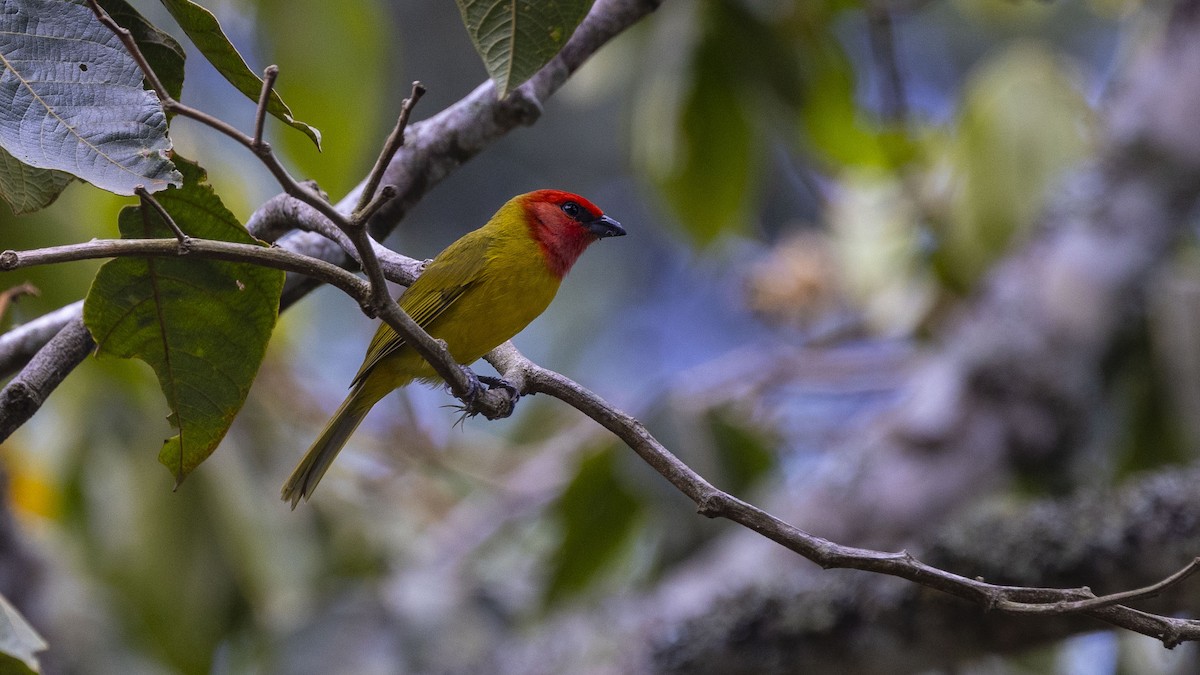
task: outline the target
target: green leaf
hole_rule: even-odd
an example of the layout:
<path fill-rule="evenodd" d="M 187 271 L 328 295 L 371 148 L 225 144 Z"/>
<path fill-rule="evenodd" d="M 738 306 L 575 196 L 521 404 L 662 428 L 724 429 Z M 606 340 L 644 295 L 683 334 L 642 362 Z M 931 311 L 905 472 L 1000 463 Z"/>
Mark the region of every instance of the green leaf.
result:
<path fill-rule="evenodd" d="M 580 592 L 614 560 L 633 531 L 642 510 L 642 502 L 619 480 L 614 467 L 615 449 L 610 447 L 585 459 L 575 477 L 563 493 L 554 508 L 554 515 L 563 529 L 563 539 L 554 557 L 544 602 L 548 605 Z"/>
<path fill-rule="evenodd" d="M 103 189 L 122 195 L 133 195 L 135 186 L 142 185 L 153 192 L 181 182 L 168 157 L 172 145 L 167 137 L 167 121 L 155 93 L 143 90 L 141 71 L 115 35 L 98 21 L 90 9 L 76 0 L 23 0 L 4 4 L 0 22 L 0 146 L 21 162 L 37 168 L 65 171 Z"/>
<path fill-rule="evenodd" d="M 170 94 L 177 98 L 180 94 L 183 82 L 185 54 L 177 42 L 169 35 L 157 29 L 123 0 L 101 0 L 100 4 L 117 23 L 130 30 L 139 47 Z M 36 211 L 51 204 L 73 179 L 70 174 L 51 169 L 41 169 L 23 163 L 0 147 L 0 195 L 17 215 Z"/>
<path fill-rule="evenodd" d="M 8 601 L 4 596 L 0 594 L 0 654 L 12 658 L 7 664 L 0 659 L 0 673 L 40 672 L 36 654 L 46 649 L 47 645 L 44 640 L 20 613 Z"/>
<path fill-rule="evenodd" d="M 215 16 L 208 10 L 188 0 L 162 0 L 162 2 L 201 53 L 226 79 L 256 104 L 261 94 L 262 79 L 250 69 L 236 49 L 225 35 Z M 321 134 L 319 130 L 292 117 L 292 113 L 277 92 L 272 90 L 267 109 L 271 115 L 306 134 L 319 148 L 321 144 Z"/>
<path fill-rule="evenodd" d="M 166 440 L 158 458 L 181 481 L 214 451 L 243 403 L 263 357 L 276 320 L 284 276 L 281 271 L 248 264 L 180 257 L 152 259 L 127 258 L 110 261 L 99 270 L 84 304 L 84 321 L 96 340 L 98 353 L 145 360 L 155 371 L 172 412 L 168 418 L 179 434 Z M 205 174 L 197 165 L 180 160 L 185 179 L 184 188 L 163 193 L 157 199 L 189 236 L 243 243 L 257 243 L 222 204 L 210 187 L 204 184 Z M 128 207 L 120 213 L 119 224 L 123 238 L 171 237 L 171 233 L 153 208 Z"/>
<path fill-rule="evenodd" d="M 18 215 L 37 211 L 51 204 L 73 179 L 71 175 L 60 171 L 32 167 L 19 161 L 5 150 L 0 147 L 0 197 L 8 203 L 14 214 Z"/>
<path fill-rule="evenodd" d="M 170 35 L 160 30 L 146 19 L 124 0 L 98 0 L 101 7 L 120 25 L 129 30 L 142 53 L 170 96 L 176 99 L 180 98 L 183 84 L 186 54 L 180 44 Z"/>
<path fill-rule="evenodd" d="M 527 0 L 456 0 L 471 39 L 499 93 L 503 97 L 529 79 L 558 53 L 585 17 L 593 4 L 593 0 L 549 0 L 531 2 Z"/>

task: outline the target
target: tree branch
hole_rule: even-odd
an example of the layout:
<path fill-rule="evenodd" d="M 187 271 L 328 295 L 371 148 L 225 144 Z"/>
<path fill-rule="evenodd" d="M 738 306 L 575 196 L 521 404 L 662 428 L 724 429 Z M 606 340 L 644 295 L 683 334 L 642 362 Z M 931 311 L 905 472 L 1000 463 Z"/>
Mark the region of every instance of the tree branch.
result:
<path fill-rule="evenodd" d="M 256 111 L 253 136 L 251 142 L 252 147 L 260 148 L 264 145 L 263 137 L 266 118 L 268 114 L 268 107 L 275 82 L 279 73 L 278 65 L 271 64 L 264 71 L 262 81 L 262 87 Z"/>
<path fill-rule="evenodd" d="M 41 348 L 25 368 L 0 391 L 0 441 L 7 438 L 30 418 L 42 406 L 49 395 L 62 381 L 91 351 L 94 345 L 81 317 L 72 317 L 45 346 Z"/>
<path fill-rule="evenodd" d="M 377 160 L 365 181 L 364 186 L 360 191 L 359 201 L 352 213 L 355 220 L 367 220 L 376 209 L 368 210 L 368 206 L 376 196 L 376 191 L 386 169 L 398 150 L 404 143 L 404 133 L 413 109 L 425 92 L 425 87 L 419 82 L 413 82 L 410 96 L 403 101 L 397 122 L 393 130 L 389 135 Z"/>
<path fill-rule="evenodd" d="M 1047 212 L 1034 238 L 1000 264 L 898 397 L 899 405 L 831 454 L 831 459 L 791 485 L 770 510 L 794 522 L 810 523 L 828 538 L 880 546 L 900 545 L 917 539 L 1010 478 L 1013 464 L 1054 465 L 1094 445 L 1090 434 L 1106 388 L 1105 364 L 1116 341 L 1144 307 L 1146 281 L 1171 252 L 1171 245 L 1184 231 L 1200 190 L 1200 142 L 1187 119 L 1200 103 L 1200 18 L 1195 1 L 1180 2 L 1164 36 L 1136 55 L 1111 102 L 1110 131 L 1096 165 L 1083 168 Z M 772 547 L 741 537 L 721 549 L 737 549 L 737 555 L 714 556 L 677 580 L 690 591 L 687 612 L 714 618 L 738 614 L 740 599 L 763 585 L 784 586 L 777 577 L 787 560 Z M 725 632 L 696 633 L 696 646 L 706 650 L 720 644 L 735 658 L 752 659 L 755 644 L 740 649 L 750 617 L 739 613 L 741 620 L 724 623 Z M 1126 608 L 1108 608 L 1106 619 L 1115 611 L 1171 644 L 1178 639 L 1174 628 Z M 790 573 L 788 585 L 812 589 L 824 575 Z M 686 616 L 663 619 L 664 632 L 675 636 Z M 699 585 L 694 579 L 722 579 L 720 584 Z M 779 594 L 767 606 L 778 612 Z M 1076 631 L 1092 627 L 1086 622 L 1073 624 Z M 910 639 L 903 627 L 894 639 Z M 797 603 L 812 604 L 812 597 L 796 598 Z M 701 587 L 712 597 L 697 597 Z"/>
<path fill-rule="evenodd" d="M 180 257 L 184 256 L 255 264 L 313 277 L 339 288 L 361 303 L 369 300 L 365 283 L 356 275 L 329 263 L 277 248 L 188 237 L 187 248 L 181 248 L 177 239 L 135 239 L 93 240 L 81 243 L 23 251 L 8 250 L 0 253 L 0 271 L 8 271 L 35 266 L 91 259 L 121 257 Z"/>
<path fill-rule="evenodd" d="M 77 301 L 13 328 L 0 336 L 0 377 L 7 377 L 16 372 L 30 361 L 40 348 L 44 347 L 70 320 L 82 317 L 82 301 Z"/>
<path fill-rule="evenodd" d="M 1183 640 L 1200 640 L 1200 621 L 1151 616 L 1112 603 L 1150 593 L 1177 582 L 1195 571 L 1191 565 L 1153 587 L 1096 600 L 1087 589 L 1034 588 L 998 585 L 964 577 L 923 563 L 905 551 L 888 552 L 845 546 L 811 535 L 750 504 L 717 489 L 660 444 L 638 420 L 618 410 L 569 378 L 531 363 L 508 342 L 487 357 L 522 393 L 545 393 L 559 398 L 613 432 L 659 473 L 693 501 L 702 515 L 729 519 L 801 555 L 826 569 L 856 569 L 903 578 L 977 603 L 993 611 L 1051 615 L 1071 611 L 1082 612 L 1112 624 L 1155 637 L 1172 646 Z"/>
<path fill-rule="evenodd" d="M 989 653 L 1013 653 L 1096 628 L 1088 614 L 1065 614 L 1014 621 L 997 611 L 981 615 L 976 608 L 946 596 L 927 593 L 920 587 L 877 577 L 844 575 L 832 581 L 822 578 L 782 584 L 766 579 L 756 586 L 728 588 L 722 606 L 673 624 L 653 638 L 655 673 L 779 672 L 786 663 L 786 672 L 828 672 L 834 670 L 868 674 L 938 670 Z M 1195 517 L 1195 484 L 1200 478 L 1200 464 L 1140 475 L 1118 489 L 1056 499 L 1042 499 L 1018 506 L 1008 503 L 975 508 L 956 517 L 938 534 L 924 539 L 922 556 L 940 567 L 957 569 L 1003 583 L 1048 584 L 1090 583 L 1110 588 L 1142 584 L 1193 558 L 1200 535 L 1200 520 Z M 1127 610 L 1130 617 L 1172 646 L 1178 638 L 1175 627 L 1147 612 L 1194 614 L 1200 591 L 1194 580 L 1157 600 L 1139 600 L 1140 610 Z M 657 612 L 670 596 L 669 590 L 643 601 L 652 621 L 663 621 Z M 729 638 L 738 634 L 738 648 L 729 648 Z"/>

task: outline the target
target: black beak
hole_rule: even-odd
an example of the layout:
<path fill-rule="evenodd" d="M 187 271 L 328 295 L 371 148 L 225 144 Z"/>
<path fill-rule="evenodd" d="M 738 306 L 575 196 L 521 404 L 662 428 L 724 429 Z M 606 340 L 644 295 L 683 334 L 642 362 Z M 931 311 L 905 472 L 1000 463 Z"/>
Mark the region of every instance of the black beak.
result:
<path fill-rule="evenodd" d="M 624 236 L 626 232 L 619 222 L 605 215 L 584 224 L 584 227 L 598 238 L 602 238 L 620 236 Z"/>

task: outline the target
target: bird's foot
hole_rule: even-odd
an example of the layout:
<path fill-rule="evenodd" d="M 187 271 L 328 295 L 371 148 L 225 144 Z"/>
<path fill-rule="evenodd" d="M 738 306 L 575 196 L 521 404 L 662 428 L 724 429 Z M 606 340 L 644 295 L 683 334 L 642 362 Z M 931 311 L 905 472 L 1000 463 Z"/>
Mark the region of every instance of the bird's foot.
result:
<path fill-rule="evenodd" d="M 481 376 L 477 376 L 478 381 L 488 386 L 488 390 L 503 389 L 507 394 L 509 398 L 509 415 L 514 410 L 517 402 L 520 399 L 521 395 L 517 388 L 507 380 L 501 377 Z"/>
<path fill-rule="evenodd" d="M 463 414 L 455 424 L 460 424 L 468 418 L 481 414 L 487 419 L 492 420 L 506 418 L 514 412 L 516 404 L 520 397 L 520 393 L 515 386 L 502 378 L 476 375 L 468 368 L 464 367 L 463 370 L 467 377 L 468 385 L 467 391 L 460 399 L 464 405 L 454 406 Z M 494 389 L 503 389 L 507 396 L 507 400 L 487 396 Z"/>

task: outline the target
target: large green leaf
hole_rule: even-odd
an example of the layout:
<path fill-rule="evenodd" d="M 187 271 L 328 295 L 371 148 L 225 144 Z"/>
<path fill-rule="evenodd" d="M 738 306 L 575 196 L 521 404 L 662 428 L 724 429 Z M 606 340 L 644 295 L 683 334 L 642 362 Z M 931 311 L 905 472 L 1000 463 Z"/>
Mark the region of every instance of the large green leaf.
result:
<path fill-rule="evenodd" d="M 456 0 L 471 39 L 499 93 L 503 97 L 532 76 L 558 53 L 588 13 L 594 0 L 546 0 L 538 2 L 523 0 Z"/>
<path fill-rule="evenodd" d="M 261 96 L 262 80 L 249 67 L 224 33 L 215 16 L 208 10 L 188 0 L 162 0 L 162 2 L 205 58 L 235 87 L 253 101 L 257 102 Z M 270 114 L 307 135 L 320 148 L 321 134 L 319 130 L 293 118 L 291 111 L 277 92 L 273 90 L 267 108 Z"/>
<path fill-rule="evenodd" d="M 156 95 L 143 89 L 141 71 L 115 35 L 98 21 L 90 9 L 77 0 L 21 0 L 4 3 L 0 22 L 0 145 L 20 162 L 34 167 L 67 172 L 111 192 L 130 196 L 139 184 L 154 192 L 181 182 L 168 157 L 171 145 L 167 137 L 166 118 Z M 56 180 L 44 173 L 41 178 Z"/>
<path fill-rule="evenodd" d="M 170 35 L 160 30 L 146 19 L 124 0 L 99 0 L 99 3 L 118 24 L 129 30 L 142 53 L 170 96 L 177 99 L 181 96 L 183 83 L 186 54 L 180 44 Z"/>
<path fill-rule="evenodd" d="M 0 594 L 0 673 L 40 672 L 36 654 L 46 649 L 47 645 L 45 641 L 19 612 Z"/>
<path fill-rule="evenodd" d="M 642 503 L 620 480 L 615 471 L 615 448 L 609 447 L 585 459 L 575 477 L 563 493 L 553 511 L 563 529 L 563 539 L 554 557 L 545 596 L 548 605 L 585 589 L 617 556 L 626 544 L 642 511 Z"/>
<path fill-rule="evenodd" d="M 129 29 L 154 71 L 172 96 L 179 97 L 183 85 L 185 54 L 177 42 L 169 35 L 157 29 L 123 0 L 101 0 L 100 5 L 121 25 Z M 15 214 L 29 213 L 45 207 L 52 203 L 73 179 L 70 174 L 52 169 L 41 169 L 23 163 L 0 147 L 0 197 L 8 203 Z"/>
<path fill-rule="evenodd" d="M 168 418 L 180 433 L 166 440 L 158 458 L 181 481 L 207 457 L 224 436 L 246 396 L 263 357 L 276 320 L 284 273 L 253 265 L 182 257 L 153 259 L 126 258 L 110 261 L 101 268 L 85 301 L 84 321 L 98 344 L 98 353 L 145 360 L 155 371 L 172 412 Z M 244 243 L 256 243 L 204 182 L 204 173 L 198 166 L 181 160 L 185 187 L 163 193 L 157 199 L 189 236 Z M 171 233 L 152 208 L 129 207 L 123 210 L 118 221 L 124 238 L 169 237 Z"/>

